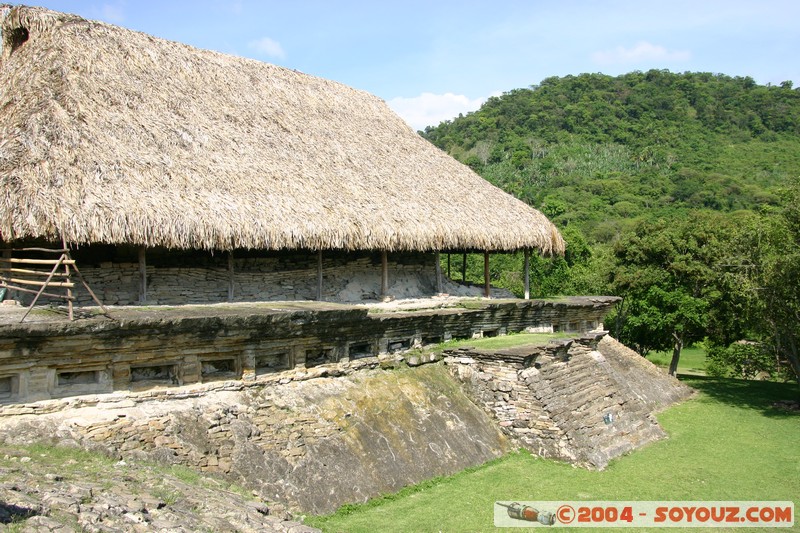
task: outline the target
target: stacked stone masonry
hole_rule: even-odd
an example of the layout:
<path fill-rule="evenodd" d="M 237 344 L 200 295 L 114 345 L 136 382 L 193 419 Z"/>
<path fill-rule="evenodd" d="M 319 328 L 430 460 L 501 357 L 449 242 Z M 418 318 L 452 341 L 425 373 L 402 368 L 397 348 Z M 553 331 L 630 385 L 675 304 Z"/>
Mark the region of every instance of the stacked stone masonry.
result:
<path fill-rule="evenodd" d="M 250 251 L 218 252 L 182 251 L 148 249 L 145 255 L 146 300 L 142 301 L 142 277 L 136 249 L 122 247 L 104 247 L 96 245 L 74 250 L 71 254 L 88 284 L 104 305 L 171 305 L 273 301 L 316 300 L 318 288 L 318 253 L 311 251 L 256 252 Z M 381 253 L 327 251 L 322 254 L 322 300 L 345 302 L 358 302 L 381 299 Z M 436 293 L 435 254 L 398 252 L 388 254 L 389 294 L 396 298 L 428 296 Z M 92 297 L 73 275 L 76 286 L 74 293 L 77 305 L 95 305 Z M 33 300 L 34 294 L 11 291 L 7 296 L 27 305 Z M 447 280 L 445 289 L 458 293 L 471 292 L 468 288 Z M 36 303 L 52 303 L 58 300 L 43 297 Z"/>
<path fill-rule="evenodd" d="M 372 313 L 364 308 L 332 305 L 300 308 L 287 303 L 277 307 L 235 307 L 227 310 L 210 308 L 207 315 L 170 317 L 167 312 L 156 311 L 147 318 L 130 318 L 122 311 L 117 311 L 113 320 L 101 316 L 72 322 L 4 324 L 0 328 L 0 403 L 31 401 L 121 390 L 142 390 L 234 379 L 249 381 L 278 372 L 392 353 L 452 339 L 495 335 L 528 330 L 584 330 L 596 327 L 617 299 L 609 296 L 551 301 L 483 301 L 477 309 L 451 308 L 410 312 Z"/>
<path fill-rule="evenodd" d="M 609 460 L 665 436 L 651 413 L 685 397 L 691 392 L 676 380 L 659 372 L 647 361 L 640 365 L 640 357 L 603 333 L 564 342 L 492 352 L 465 348 L 444 352 L 451 371 L 467 388 L 469 394 L 494 418 L 507 434 L 538 455 L 560 459 L 597 468 L 604 468 Z"/>
<path fill-rule="evenodd" d="M 255 491 L 263 501 L 280 502 L 299 512 L 327 513 L 345 503 L 365 500 L 438 475 L 447 475 L 485 462 L 510 450 L 509 443 L 492 422 L 459 388 L 440 364 L 411 368 L 400 364 L 401 356 L 386 356 L 292 371 L 255 382 L 231 381 L 173 389 L 81 396 L 68 402 L 53 400 L 0 407 L 0 442 L 19 444 L 42 441 L 96 450 L 121 458 L 182 465 L 225 477 Z"/>
<path fill-rule="evenodd" d="M 330 512 L 343 503 L 361 501 L 437 475 L 446 475 L 483 462 L 521 445 L 536 453 L 592 467 L 603 467 L 608 460 L 662 435 L 651 413 L 689 395 L 689 389 L 662 372 L 651 373 L 647 362 L 612 339 L 594 337 L 561 344 L 520 348 L 515 351 L 488 352 L 466 349 L 427 359 L 396 353 L 266 375 L 254 381 L 233 380 L 138 392 L 86 395 L 77 398 L 0 406 L 0 439 L 13 443 L 45 441 L 99 450 L 121 458 L 154 460 L 165 464 L 181 464 L 230 479 L 256 491 L 263 500 L 281 502 L 298 512 Z M 637 390 L 648 391 L 646 399 L 617 380 L 621 366 L 627 369 L 626 379 L 638 379 Z M 573 380 L 568 374 L 572 365 L 579 372 Z M 583 398 L 576 391 L 594 389 Z"/>
<path fill-rule="evenodd" d="M 26 390 L 28 398 L 0 404 L 0 440 L 16 443 L 46 441 L 100 450 L 118 457 L 181 464 L 230 479 L 255 491 L 263 500 L 283 502 L 296 512 L 328 513 L 344 503 L 362 501 L 438 475 L 446 475 L 486 461 L 521 445 L 541 455 L 595 467 L 662 434 L 651 413 L 687 395 L 689 390 L 613 340 L 599 334 L 568 342 L 492 352 L 465 349 L 442 356 L 404 348 L 421 344 L 423 338 L 472 337 L 522 331 L 525 327 L 559 329 L 575 323 L 597 323 L 616 300 L 599 298 L 557 302 L 491 302 L 480 308 L 369 314 L 364 309 L 289 310 L 188 317 L 111 322 L 101 318 L 68 323 L 3 326 L 3 363 L 6 369 L 21 360 L 33 365 L 15 375 L 18 389 L 38 383 L 44 389 Z M 309 364 L 309 353 L 327 352 L 330 359 Z M 557 315 L 561 322 L 543 321 Z M 259 359 L 272 367 L 260 369 Z"/>

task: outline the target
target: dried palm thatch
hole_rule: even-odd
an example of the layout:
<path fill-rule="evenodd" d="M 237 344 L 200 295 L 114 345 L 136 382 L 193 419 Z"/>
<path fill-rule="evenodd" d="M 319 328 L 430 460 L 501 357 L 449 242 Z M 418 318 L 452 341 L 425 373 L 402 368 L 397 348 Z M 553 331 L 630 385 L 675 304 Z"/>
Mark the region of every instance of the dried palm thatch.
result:
<path fill-rule="evenodd" d="M 416 134 L 377 97 L 337 83 L 261 62 L 198 49 L 106 24 L 37 8 L 3 6 L 1 27 L 3 44 L 0 65 L 0 238 L 5 241 L 40 236 L 77 243 L 91 242 L 224 250 L 235 248 L 280 249 L 488 250 L 539 249 L 543 254 L 563 253 L 564 243 L 556 228 L 541 213 L 494 187 Z"/>

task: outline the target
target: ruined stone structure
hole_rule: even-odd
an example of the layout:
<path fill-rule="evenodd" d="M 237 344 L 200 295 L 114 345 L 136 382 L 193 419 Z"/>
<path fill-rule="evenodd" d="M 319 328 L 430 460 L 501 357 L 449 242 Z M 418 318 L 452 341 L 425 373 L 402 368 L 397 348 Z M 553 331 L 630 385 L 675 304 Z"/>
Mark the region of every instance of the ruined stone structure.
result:
<path fill-rule="evenodd" d="M 58 289 L 72 319 L 74 304 L 89 303 L 72 278 L 80 271 L 106 305 L 156 304 L 162 307 L 116 308 L 105 318 L 80 308 L 78 321 L 45 320 L 46 310 L 33 308 L 30 322 L 19 324 L 18 306 L 5 306 L 0 316 L 0 439 L 27 442 L 41 439 L 101 449 L 119 457 L 141 457 L 198 468 L 240 481 L 267 500 L 283 502 L 300 511 L 321 512 L 481 463 L 521 444 L 543 454 L 595 466 L 659 435 L 644 397 L 663 376 L 644 376 L 633 363 L 613 363 L 602 342 L 497 356 L 468 352 L 452 354 L 444 365 L 433 353 L 412 349 L 454 338 L 487 337 L 528 330 L 585 332 L 597 328 L 617 298 L 573 298 L 554 301 L 482 300 L 444 309 L 383 313 L 315 300 L 357 301 L 452 293 L 439 268 L 440 253 L 484 253 L 484 296 L 490 296 L 489 253 L 522 252 L 527 293 L 530 254 L 561 255 L 566 246 L 556 227 L 539 211 L 497 188 L 420 137 L 376 97 L 339 84 L 280 67 L 181 45 L 110 25 L 38 8 L 0 5 L 0 108 L 0 143 L 8 157 L 0 158 L 0 285 L 4 296 L 27 302 L 31 294 Z M 164 305 L 221 303 L 227 305 L 172 309 Z M 617 349 L 620 362 L 641 358 Z"/>
<path fill-rule="evenodd" d="M 686 397 L 689 391 L 675 380 L 662 375 L 647 361 L 601 332 L 567 341 L 495 351 L 464 348 L 446 351 L 446 362 L 455 376 L 466 386 L 470 396 L 492 415 L 504 432 L 538 455 L 601 468 L 611 459 L 665 435 L 651 413 Z"/>
<path fill-rule="evenodd" d="M 327 251 L 322 254 L 306 251 L 257 251 L 211 252 L 199 250 L 181 251 L 149 248 L 144 265 L 139 262 L 138 251 L 134 246 L 81 246 L 70 252 L 85 280 L 104 305 L 175 305 L 235 302 L 296 301 L 320 300 L 349 303 L 382 300 L 382 257 L 380 252 L 357 252 Z M 463 285 L 441 276 L 437 286 L 436 255 L 432 253 L 398 252 L 386 255 L 387 294 L 396 299 L 426 297 L 442 292 L 456 296 L 478 296 L 483 294 L 482 288 Z M 77 306 L 95 305 L 91 295 L 78 283 L 73 294 Z M 32 302 L 35 294 L 9 289 L 5 297 L 26 306 Z M 42 295 L 36 304 L 61 304 L 58 299 Z M 47 246 L 46 242 L 23 243 L 30 246 Z"/>
<path fill-rule="evenodd" d="M 582 331 L 597 327 L 617 299 L 610 296 L 549 301 L 466 301 L 472 308 L 457 307 L 409 312 L 376 313 L 353 306 L 283 302 L 277 305 L 229 306 L 200 306 L 195 308 L 114 310 L 114 321 L 101 316 L 74 322 L 27 322 L 0 324 L 0 402 L 18 402 L 131 389 L 135 390 L 234 379 L 252 381 L 262 375 L 397 352 L 450 339 L 500 335 L 528 329 Z"/>
<path fill-rule="evenodd" d="M 164 305 L 301 300 L 317 300 L 318 275 L 322 276 L 321 300 L 357 303 L 381 299 L 381 254 L 365 252 L 325 252 L 319 272 L 317 252 L 268 252 L 238 251 L 231 254 L 194 251 L 181 253 L 173 251 L 148 250 L 146 268 L 146 301 L 140 302 L 142 273 L 134 249 L 124 256 L 115 250 L 113 260 L 103 261 L 79 250 L 73 254 L 82 266 L 81 270 L 94 291 L 106 305 L 129 305 L 143 303 L 150 305 Z M 387 255 L 389 293 L 396 299 L 436 294 L 435 254 L 397 253 Z M 89 295 L 80 291 L 78 303 L 92 305 Z M 458 287 L 453 284 L 449 291 L 454 294 Z"/>
<path fill-rule="evenodd" d="M 488 416 L 465 396 L 440 364 L 394 370 L 381 370 L 377 359 L 340 363 L 306 372 L 293 371 L 282 377 L 274 376 L 260 382 L 220 382 L 188 388 L 85 396 L 73 399 L 67 413 L 61 400 L 0 408 L 0 438 L 13 442 L 39 441 L 63 443 L 104 451 L 123 458 L 136 458 L 183 465 L 227 477 L 258 492 L 262 500 L 283 502 L 296 511 L 318 513 L 331 512 L 344 503 L 362 501 L 438 475 L 447 475 L 485 462 L 513 449 Z"/>
<path fill-rule="evenodd" d="M 0 438 L 14 444 L 41 440 L 101 450 L 122 458 L 139 458 L 183 465 L 224 476 L 257 491 L 262 500 L 282 502 L 298 512 L 330 512 L 344 503 L 364 500 L 437 475 L 445 475 L 482 463 L 521 445 L 539 454 L 597 467 L 637 446 L 663 436 L 651 413 L 687 395 L 690 390 L 609 338 L 598 340 L 599 335 L 551 345 L 528 347 L 497 353 L 464 349 L 441 358 L 389 354 L 266 375 L 255 381 L 232 380 L 138 392 L 123 392 L 0 406 Z M 632 388 L 621 377 L 638 380 Z"/>
<path fill-rule="evenodd" d="M 450 474 L 523 446 L 538 454 L 601 469 L 612 458 L 663 436 L 651 413 L 687 395 L 689 390 L 601 332 L 591 334 L 618 298 L 588 297 L 549 301 L 464 300 L 459 307 L 384 312 L 336 304 L 293 303 L 159 308 L 118 308 L 111 316 L 84 317 L 77 321 L 45 320 L 0 323 L 0 440 L 16 443 L 46 441 L 102 450 L 114 456 L 181 464 L 225 477 L 256 490 L 263 500 L 282 502 L 297 511 L 321 513 L 439 475 Z M 523 331 L 575 331 L 570 340 L 497 351 L 464 348 L 440 354 L 419 347 L 452 339 L 488 337 Z"/>

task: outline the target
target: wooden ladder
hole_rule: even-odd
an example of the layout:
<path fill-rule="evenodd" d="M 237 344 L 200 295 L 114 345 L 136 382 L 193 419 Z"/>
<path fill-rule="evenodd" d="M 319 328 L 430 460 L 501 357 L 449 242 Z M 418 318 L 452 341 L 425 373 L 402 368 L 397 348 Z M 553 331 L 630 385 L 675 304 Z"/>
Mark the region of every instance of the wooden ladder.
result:
<path fill-rule="evenodd" d="M 69 249 L 65 246 L 59 249 L 41 248 L 27 248 L 3 249 L 0 259 L 0 287 L 11 290 L 35 294 L 34 298 L 20 321 L 23 322 L 35 305 L 40 297 L 44 296 L 62 300 L 67 302 L 69 320 L 74 320 L 73 305 L 75 298 L 73 291 L 75 284 L 72 279 L 73 272 L 106 316 L 110 318 L 108 311 L 89 286 L 78 269 L 75 261 L 71 258 Z M 53 258 L 14 257 L 15 254 L 33 253 L 41 255 L 52 256 Z M 52 290 L 64 289 L 64 293 L 60 294 Z"/>

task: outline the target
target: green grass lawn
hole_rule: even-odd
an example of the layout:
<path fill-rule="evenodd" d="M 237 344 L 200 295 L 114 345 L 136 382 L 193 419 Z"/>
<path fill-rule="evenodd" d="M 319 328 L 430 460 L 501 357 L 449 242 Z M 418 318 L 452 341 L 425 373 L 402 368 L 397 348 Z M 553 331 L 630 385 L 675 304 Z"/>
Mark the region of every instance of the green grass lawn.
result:
<path fill-rule="evenodd" d="M 605 471 L 590 471 L 553 461 L 540 459 L 525 452 L 512 453 L 481 467 L 407 488 L 397 494 L 374 500 L 363 505 L 345 507 L 335 514 L 323 517 L 308 517 L 306 522 L 328 532 L 470 532 L 493 531 L 493 501 L 503 500 L 794 500 L 796 511 L 800 506 L 800 416 L 771 407 L 776 400 L 799 398 L 798 385 L 691 376 L 683 380 L 700 391 L 696 397 L 661 413 L 658 418 L 670 437 L 613 461 Z M 754 531 L 753 527 L 735 530 Z"/>
<path fill-rule="evenodd" d="M 678 371 L 678 375 L 705 375 L 705 366 L 706 352 L 702 348 L 696 347 L 688 347 L 681 350 L 681 355 L 679 360 Z M 668 368 L 670 364 L 672 356 L 672 351 L 667 352 L 655 352 L 648 354 L 647 359 L 660 367 Z"/>

